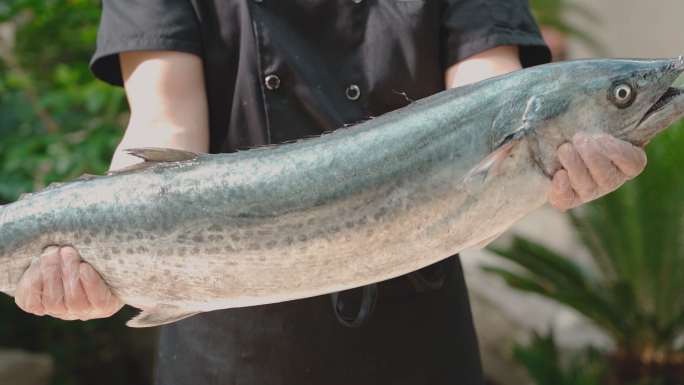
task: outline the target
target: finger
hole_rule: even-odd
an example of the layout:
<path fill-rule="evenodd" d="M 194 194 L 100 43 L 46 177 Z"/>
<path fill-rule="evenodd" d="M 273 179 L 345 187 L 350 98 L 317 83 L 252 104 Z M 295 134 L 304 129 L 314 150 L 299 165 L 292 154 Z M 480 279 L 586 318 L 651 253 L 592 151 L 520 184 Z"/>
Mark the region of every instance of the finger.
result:
<path fill-rule="evenodd" d="M 81 282 L 80 272 L 81 258 L 77 251 L 72 247 L 63 247 L 60 252 L 61 256 L 62 279 L 64 291 L 64 302 L 69 314 L 73 315 L 75 319 L 86 318 L 92 309 L 92 307 L 86 295 Z"/>
<path fill-rule="evenodd" d="M 643 148 L 648 144 L 650 143 L 651 139 L 649 139 L 645 141 L 638 144 L 637 145 L 638 147 Z"/>
<path fill-rule="evenodd" d="M 610 136 L 605 137 L 600 137 L 598 143 L 605 148 L 604 151 L 608 157 L 621 173 L 622 172 L 628 180 L 633 178 L 643 171 L 647 162 L 647 158 L 645 152 L 642 148 L 633 145 L 628 142 L 620 140 Z"/>
<path fill-rule="evenodd" d="M 96 318 L 108 317 L 116 313 L 123 307 L 124 303 L 113 295 L 100 276 L 88 263 L 81 263 L 80 270 L 83 287 L 90 303 L 93 307 L 91 313 L 91 317 Z"/>
<path fill-rule="evenodd" d="M 583 135 L 573 141 L 575 150 L 577 151 L 584 162 L 588 171 L 599 188 L 598 197 L 619 188 L 624 182 L 626 178 L 616 167 L 613 163 L 603 151 L 608 151 L 614 145 L 612 141 L 613 137 L 608 135 L 597 135 L 593 136 Z"/>
<path fill-rule="evenodd" d="M 570 183 L 573 189 L 576 193 L 578 197 L 582 202 L 586 202 L 595 199 L 598 194 L 598 187 L 592 177 L 587 170 L 585 164 L 580 156 L 568 142 L 559 147 L 558 153 L 561 164 L 567 171 Z"/>
<path fill-rule="evenodd" d="M 42 301 L 43 279 L 42 281 L 41 258 L 35 258 L 29 267 L 20 279 L 16 286 L 15 301 L 18 306 L 24 311 L 41 316 L 45 314 L 45 310 Z"/>
<path fill-rule="evenodd" d="M 574 207 L 576 199 L 575 191 L 571 188 L 567 170 L 561 168 L 553 177 L 551 189 L 549 195 L 549 201 L 552 206 L 558 210 L 565 211 L 573 207 Z"/>
<path fill-rule="evenodd" d="M 42 301 L 45 308 L 46 314 L 58 317 L 66 316 L 68 312 L 64 302 L 64 290 L 62 281 L 60 247 L 53 249 L 46 249 L 41 256 L 41 268 L 43 283 Z"/>

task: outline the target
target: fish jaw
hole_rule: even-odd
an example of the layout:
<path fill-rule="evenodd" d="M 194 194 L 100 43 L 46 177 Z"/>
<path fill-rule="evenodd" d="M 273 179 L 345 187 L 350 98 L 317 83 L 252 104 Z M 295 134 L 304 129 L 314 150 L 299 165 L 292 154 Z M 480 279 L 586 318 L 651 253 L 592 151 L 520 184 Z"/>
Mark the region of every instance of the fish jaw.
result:
<path fill-rule="evenodd" d="M 583 131 L 592 134 L 607 134 L 636 145 L 643 143 L 667 128 L 670 124 L 684 115 L 684 89 L 672 88 L 673 84 L 684 71 L 684 62 L 681 58 L 660 60 L 613 60 L 577 61 L 574 66 L 563 67 L 553 75 L 563 80 L 560 87 L 551 88 L 546 93 L 537 110 L 543 113 L 539 119 L 531 119 L 526 124 L 530 127 L 528 136 L 531 142 L 531 157 L 534 162 L 550 180 L 561 166 L 557 153 L 558 147 L 564 143 L 571 141 L 575 134 Z M 636 93 L 633 100 L 625 105 L 618 105 L 610 99 L 615 86 L 628 83 Z M 555 108 L 563 103 L 574 92 L 569 105 L 566 109 Z M 543 78 L 546 83 L 551 84 L 553 79 Z M 556 111 L 550 115 L 547 111 Z"/>
<path fill-rule="evenodd" d="M 656 136 L 667 128 L 673 123 L 684 116 L 684 87 L 674 87 L 670 86 L 662 93 L 659 98 L 650 108 L 645 114 L 635 128 L 625 135 L 625 139 L 635 144 L 646 142 Z M 672 85 L 675 81 L 684 71 L 684 60 L 681 55 L 679 58 L 671 60 L 671 68 L 669 72 L 666 85 Z"/>

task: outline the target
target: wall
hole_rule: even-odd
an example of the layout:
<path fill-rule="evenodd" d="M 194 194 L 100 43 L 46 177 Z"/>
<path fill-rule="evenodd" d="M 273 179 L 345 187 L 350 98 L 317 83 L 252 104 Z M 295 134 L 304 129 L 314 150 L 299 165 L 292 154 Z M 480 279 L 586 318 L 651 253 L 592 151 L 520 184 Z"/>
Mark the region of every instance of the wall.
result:
<path fill-rule="evenodd" d="M 676 57 L 684 54 L 684 0 L 571 0 L 574 4 L 582 5 L 592 10 L 601 19 L 602 24 L 598 26 L 584 20 L 576 15 L 568 16 L 569 20 L 604 44 L 608 49 L 607 57 L 622 58 L 649 58 Z M 568 45 L 568 55 L 570 59 L 593 57 L 597 56 L 584 45 L 576 41 L 570 41 Z"/>

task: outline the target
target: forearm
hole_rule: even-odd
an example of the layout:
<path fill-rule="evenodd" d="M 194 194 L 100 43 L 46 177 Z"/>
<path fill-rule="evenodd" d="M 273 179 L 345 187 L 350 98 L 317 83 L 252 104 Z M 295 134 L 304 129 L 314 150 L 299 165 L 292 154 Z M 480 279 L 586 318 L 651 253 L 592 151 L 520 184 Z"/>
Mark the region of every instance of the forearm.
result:
<path fill-rule="evenodd" d="M 112 160 L 111 169 L 117 169 L 142 161 L 121 151 L 129 148 L 150 147 L 171 148 L 199 152 L 208 152 L 209 148 L 208 108 L 204 80 L 202 62 L 199 57 L 186 53 L 167 51 L 138 51 L 119 54 L 126 92 L 131 110 L 131 117 L 127 130 Z"/>
<path fill-rule="evenodd" d="M 519 57 L 519 51 L 517 46 L 501 46 L 479 53 L 448 68 L 445 74 L 445 85 L 447 89 L 458 87 L 522 69 Z"/>

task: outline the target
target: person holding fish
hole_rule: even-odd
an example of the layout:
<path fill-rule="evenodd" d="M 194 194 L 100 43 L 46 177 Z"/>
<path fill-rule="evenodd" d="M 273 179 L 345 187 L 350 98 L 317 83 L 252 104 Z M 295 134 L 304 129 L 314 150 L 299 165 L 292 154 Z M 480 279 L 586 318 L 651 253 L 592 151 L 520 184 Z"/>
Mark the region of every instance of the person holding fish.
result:
<path fill-rule="evenodd" d="M 224 153 L 309 137 L 392 111 L 432 94 L 549 61 L 550 56 L 525 0 L 444 0 L 440 1 L 380 0 L 248 0 L 216 2 L 189 0 L 105 0 L 96 53 L 90 65 L 95 75 L 106 82 L 125 87 L 132 117 L 110 167 L 117 170 L 137 162 L 121 150 L 144 147 L 164 147 L 199 152 Z M 484 384 L 484 380 L 463 275 L 457 255 L 408 275 L 346 292 L 275 304 L 203 313 L 161 328 L 157 373 L 157 384 L 453 384 Z M 16 304 L 27 312 L 70 320 L 85 320 L 111 316 L 123 306 L 92 267 L 81 260 L 74 247 L 49 247 L 28 269 L 17 286 Z M 642 171 L 647 161 L 643 149 L 610 136 L 579 133 L 557 149 L 562 168 L 554 176 L 548 200 L 555 209 L 566 210 L 611 192 Z"/>

